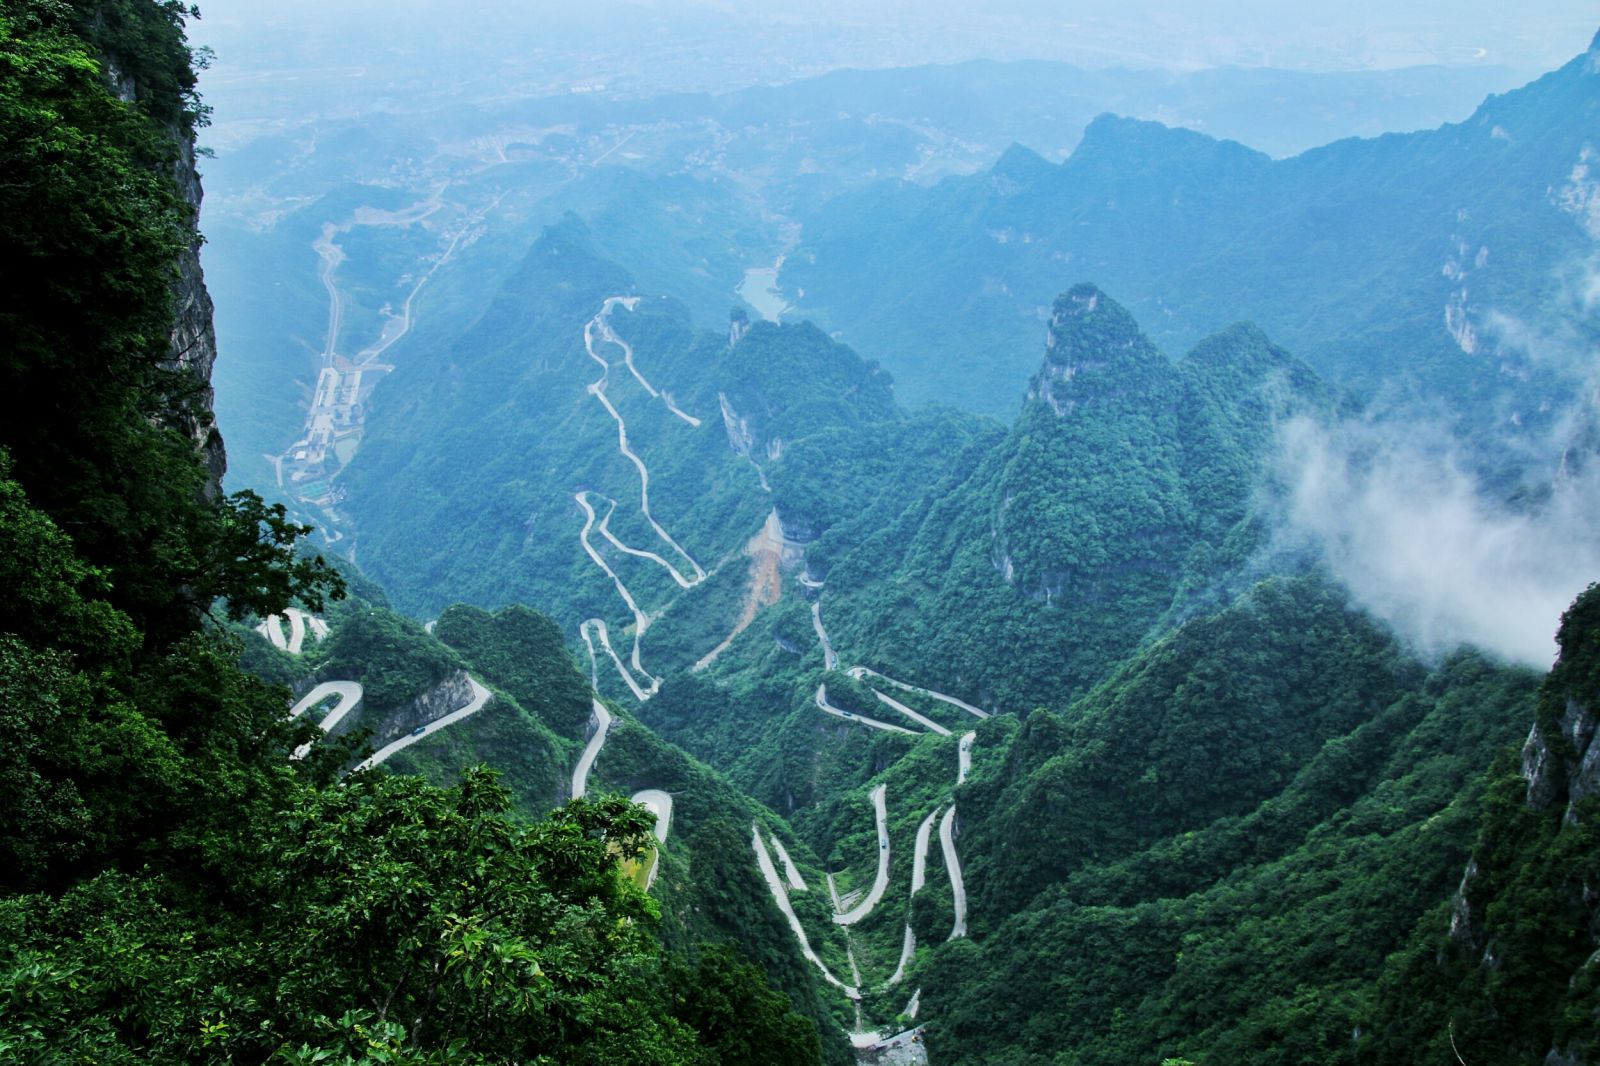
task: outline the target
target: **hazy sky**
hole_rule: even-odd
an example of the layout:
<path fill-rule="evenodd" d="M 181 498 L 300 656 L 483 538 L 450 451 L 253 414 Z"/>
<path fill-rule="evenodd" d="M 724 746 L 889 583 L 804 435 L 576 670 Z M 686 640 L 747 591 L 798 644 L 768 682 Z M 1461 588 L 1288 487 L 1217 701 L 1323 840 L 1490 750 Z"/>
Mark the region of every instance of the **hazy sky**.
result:
<path fill-rule="evenodd" d="M 608 53 L 620 47 L 653 54 L 692 53 L 707 71 L 733 50 L 782 58 L 777 70 L 942 62 L 971 58 L 1053 58 L 1086 65 L 1124 65 L 1186 69 L 1230 64 L 1308 69 L 1371 69 L 1430 63 L 1505 65 L 1529 73 L 1553 68 L 1584 49 L 1600 24 L 1600 7 L 1591 0 L 1538 0 L 1534 5 L 1492 0 L 1311 0 L 1292 4 L 1278 0 L 982 0 L 801 0 L 781 5 L 747 0 L 601 0 L 583 5 L 519 0 L 239 0 L 202 0 L 203 19 L 193 36 L 217 47 L 225 62 L 251 67 L 255 50 L 308 49 L 302 58 L 327 60 L 368 38 L 421 50 L 503 54 L 521 49 Z"/>

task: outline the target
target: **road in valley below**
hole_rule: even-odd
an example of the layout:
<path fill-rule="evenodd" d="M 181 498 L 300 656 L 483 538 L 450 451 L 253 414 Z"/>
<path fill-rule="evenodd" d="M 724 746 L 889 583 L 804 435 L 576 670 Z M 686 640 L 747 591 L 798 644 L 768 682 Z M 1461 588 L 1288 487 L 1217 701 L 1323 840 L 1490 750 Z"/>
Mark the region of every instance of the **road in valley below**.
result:
<path fill-rule="evenodd" d="M 860 993 L 857 987 L 847 985 L 835 977 L 812 948 L 803 926 L 794 910 L 762 836 L 759 824 L 753 824 L 753 845 L 759 868 L 774 899 L 796 937 L 804 957 L 814 965 L 828 983 L 841 989 L 848 998 L 859 1001 Z"/>

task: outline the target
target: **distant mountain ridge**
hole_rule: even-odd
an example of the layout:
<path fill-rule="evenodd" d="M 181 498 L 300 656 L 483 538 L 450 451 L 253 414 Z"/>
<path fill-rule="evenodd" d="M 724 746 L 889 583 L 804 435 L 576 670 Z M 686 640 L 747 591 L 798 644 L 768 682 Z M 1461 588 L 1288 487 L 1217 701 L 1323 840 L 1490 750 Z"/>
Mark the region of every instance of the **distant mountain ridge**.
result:
<path fill-rule="evenodd" d="M 1553 314 L 1571 317 L 1569 270 L 1594 253 L 1587 156 L 1600 115 L 1600 52 L 1591 51 L 1525 87 L 1486 100 L 1468 120 L 1432 131 L 1339 141 L 1282 161 L 1196 132 L 1106 115 L 1092 122 L 1072 156 L 1057 166 L 1015 147 L 988 172 L 923 188 L 884 183 L 839 197 L 806 217 L 802 244 L 785 262 L 785 289 L 804 292 L 798 313 L 812 316 L 890 368 L 907 400 L 951 402 L 1006 417 L 1031 366 L 1021 358 L 1057 291 L 1073 278 L 1092 276 L 1121 295 L 1158 343 L 1179 350 L 1234 320 L 1253 319 L 1334 383 L 1363 392 L 1434 396 L 1468 425 L 1484 429 L 1516 416 L 1526 425 L 1547 424 L 1550 408 L 1565 408 L 1572 378 L 1522 349 L 1504 320 Z M 913 308 L 947 308 L 937 325 Z"/>

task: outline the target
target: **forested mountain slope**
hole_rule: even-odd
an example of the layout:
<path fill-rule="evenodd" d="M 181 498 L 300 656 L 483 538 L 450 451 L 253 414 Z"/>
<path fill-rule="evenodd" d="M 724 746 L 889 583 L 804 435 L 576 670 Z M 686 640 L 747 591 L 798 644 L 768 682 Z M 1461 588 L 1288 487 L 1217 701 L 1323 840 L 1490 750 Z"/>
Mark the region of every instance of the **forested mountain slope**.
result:
<path fill-rule="evenodd" d="M 1263 548 L 1258 493 L 1266 483 L 1277 425 L 1298 414 L 1324 416 L 1336 409 L 1333 394 L 1306 367 L 1250 326 L 1236 326 L 1201 343 L 1183 361 L 1171 362 L 1142 335 L 1130 314 L 1096 287 L 1081 284 L 1057 299 L 1047 333 L 1046 354 L 1017 420 L 1002 441 L 967 451 L 948 478 L 898 515 L 892 536 L 833 552 L 822 601 L 837 640 L 867 661 L 898 675 L 926 676 L 936 668 L 948 687 L 983 705 L 1019 711 L 1065 698 L 1097 680 L 1167 618 L 1218 602 L 1218 591 Z"/>
<path fill-rule="evenodd" d="M 1146 650 L 1079 702 L 1030 715 L 989 774 L 979 774 L 958 796 L 978 926 L 971 939 L 939 947 L 926 970 L 931 1038 L 957 1063 L 1118 1062 L 1182 1057 L 1197 1062 L 1349 1062 L 1374 1044 L 1369 1018 L 1382 1007 L 1376 980 L 1417 923 L 1454 889 L 1472 842 L 1483 793 L 1482 769 L 1526 728 L 1536 679 L 1464 653 L 1428 670 L 1316 578 L 1264 582 L 1217 616 L 1191 622 Z M 1445 1019 L 1419 1010 L 1416 1023 L 1434 1035 Z"/>

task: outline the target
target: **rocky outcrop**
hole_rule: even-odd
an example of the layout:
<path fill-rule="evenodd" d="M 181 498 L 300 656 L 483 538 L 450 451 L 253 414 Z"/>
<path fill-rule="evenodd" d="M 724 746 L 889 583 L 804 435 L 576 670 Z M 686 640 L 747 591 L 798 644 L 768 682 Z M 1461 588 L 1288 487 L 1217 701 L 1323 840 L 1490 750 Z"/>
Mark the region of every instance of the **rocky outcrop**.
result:
<path fill-rule="evenodd" d="M 175 316 L 170 341 L 172 364 L 194 378 L 197 388 L 190 413 L 184 417 L 185 428 L 200 451 L 211 477 L 208 489 L 212 496 L 220 494 L 226 461 L 223 439 L 213 420 L 214 398 L 211 377 L 217 353 L 212 301 L 205 285 L 200 259 L 201 238 L 196 223 L 190 245 L 180 259 L 178 280 L 175 284 Z M 172 133 L 180 148 L 173 170 L 173 178 L 185 201 L 191 206 L 197 224 L 203 196 L 193 137 L 174 126 Z"/>
<path fill-rule="evenodd" d="M 1030 384 L 1027 400 L 1046 402 L 1059 417 L 1065 415 L 1087 399 L 1106 395 L 1105 385 L 1112 384 L 1111 392 L 1120 394 L 1111 381 L 1101 382 L 1086 396 L 1070 386 L 1081 375 L 1098 376 L 1128 360 L 1165 362 L 1157 349 L 1144 338 L 1131 314 L 1092 284 L 1081 283 L 1056 299 L 1047 331 L 1045 363 Z"/>
<path fill-rule="evenodd" d="M 1486 817 L 1475 852 L 1451 901 L 1449 943 L 1474 972 L 1497 972 L 1500 980 L 1541 984 L 1541 991 L 1523 993 L 1539 1003 L 1563 1005 L 1542 1015 L 1552 1031 L 1534 1039 L 1550 1039 L 1545 1066 L 1582 1066 L 1593 1061 L 1593 1036 L 1578 1019 L 1596 1017 L 1594 969 L 1600 964 L 1600 888 L 1593 856 L 1595 797 L 1600 794 L 1600 721 L 1593 708 L 1600 685 L 1600 586 L 1592 586 L 1563 616 L 1558 638 L 1560 656 L 1540 689 L 1534 725 L 1520 753 L 1523 811 L 1510 817 L 1503 806 Z M 1475 1007 L 1486 1020 L 1499 1008 L 1485 999 Z M 1451 951 L 1440 951 L 1439 965 L 1452 965 Z"/>
<path fill-rule="evenodd" d="M 468 675 L 458 670 L 414 699 L 385 712 L 379 721 L 366 720 L 361 723 L 375 729 L 369 743 L 376 749 L 418 728 L 429 724 L 463 707 L 472 701 L 474 695 Z"/>
<path fill-rule="evenodd" d="M 193 440 L 210 475 L 206 490 L 208 497 L 218 497 L 227 464 L 223 440 L 214 422 L 214 390 L 210 381 L 217 354 L 212 302 L 205 284 L 200 259 L 201 236 L 197 227 L 204 192 L 196 163 L 197 155 L 194 130 L 180 118 L 165 123 L 165 131 L 176 149 L 170 175 L 176 191 L 191 210 L 189 246 L 180 257 L 174 291 L 174 319 L 169 341 L 171 367 L 183 371 L 190 383 L 172 412 L 176 422 Z M 114 94 L 130 104 L 139 98 L 140 86 L 128 65 L 115 53 L 102 56 L 102 70 Z"/>
<path fill-rule="evenodd" d="M 1596 717 L 1589 706 L 1570 695 L 1552 730 L 1540 722 L 1534 725 L 1523 747 L 1521 765 L 1522 775 L 1527 781 L 1527 801 L 1530 807 L 1543 810 L 1563 800 L 1566 804 L 1565 821 L 1570 824 L 1577 821 L 1577 805 L 1584 798 L 1600 793 L 1600 745 L 1593 743 L 1596 731 Z"/>

